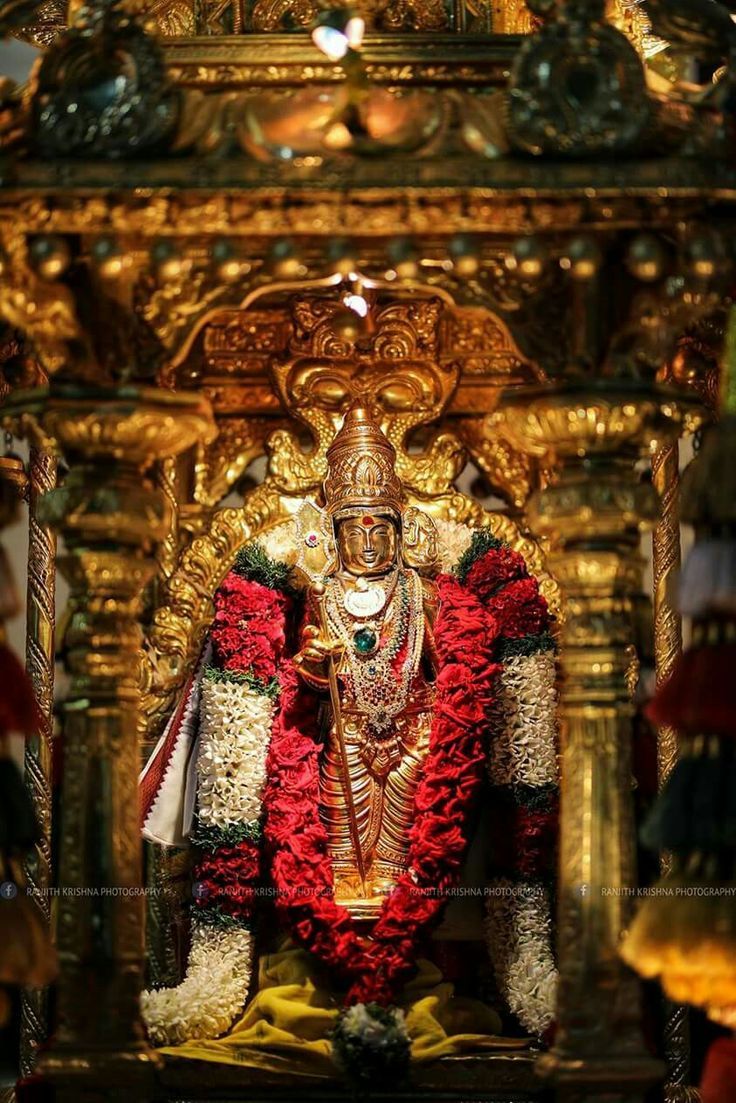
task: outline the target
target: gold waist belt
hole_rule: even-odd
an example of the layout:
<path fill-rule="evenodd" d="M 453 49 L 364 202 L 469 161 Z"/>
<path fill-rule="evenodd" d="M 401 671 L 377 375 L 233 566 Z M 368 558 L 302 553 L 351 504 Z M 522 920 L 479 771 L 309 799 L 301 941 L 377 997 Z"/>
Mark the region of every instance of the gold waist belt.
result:
<path fill-rule="evenodd" d="M 433 707 L 433 697 L 428 694 L 420 698 L 416 698 L 409 702 L 399 715 L 396 721 L 400 721 L 404 716 L 408 716 L 431 712 Z M 364 712 L 350 705 L 344 705 L 341 710 L 342 715 L 346 718 L 358 718 L 364 716 Z"/>

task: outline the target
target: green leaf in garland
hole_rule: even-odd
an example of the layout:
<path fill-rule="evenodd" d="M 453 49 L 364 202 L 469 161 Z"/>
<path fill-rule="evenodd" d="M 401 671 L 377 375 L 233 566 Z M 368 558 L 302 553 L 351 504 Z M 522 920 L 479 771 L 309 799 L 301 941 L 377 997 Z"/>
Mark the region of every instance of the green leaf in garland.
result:
<path fill-rule="evenodd" d="M 557 652 L 557 644 L 553 635 L 548 632 L 537 633 L 517 638 L 504 638 L 499 641 L 498 650 L 498 661 L 505 661 L 514 657 L 527 657 L 546 652 Z"/>
<path fill-rule="evenodd" d="M 461 583 L 465 583 L 468 574 L 475 563 L 491 549 L 498 549 L 504 546 L 504 542 L 498 538 L 487 528 L 474 530 L 469 546 L 460 558 L 454 572 Z"/>
<path fill-rule="evenodd" d="M 296 591 L 291 582 L 291 569 L 288 564 L 275 560 L 268 556 L 262 545 L 256 541 L 245 545 L 237 554 L 233 568 L 236 573 L 249 580 L 289 595 L 295 595 Z"/>
<path fill-rule="evenodd" d="M 208 906 L 195 907 L 191 914 L 196 923 L 200 925 L 232 930 L 236 929 L 248 930 L 252 929 L 252 922 L 239 919 L 232 915 L 221 910 L 218 906 L 212 905 Z"/>
<path fill-rule="evenodd" d="M 274 677 L 267 682 L 248 671 L 241 671 L 225 670 L 209 665 L 204 668 L 203 679 L 209 682 L 220 683 L 229 683 L 246 685 L 255 692 L 261 695 L 276 699 L 280 691 L 278 679 Z"/>
<path fill-rule="evenodd" d="M 256 820 L 244 823 L 238 822 L 231 823 L 222 827 L 204 824 L 198 818 L 190 837 L 192 845 L 205 850 L 213 851 L 222 847 L 231 848 L 245 841 L 257 842 L 261 839 L 262 831 L 260 822 Z"/>

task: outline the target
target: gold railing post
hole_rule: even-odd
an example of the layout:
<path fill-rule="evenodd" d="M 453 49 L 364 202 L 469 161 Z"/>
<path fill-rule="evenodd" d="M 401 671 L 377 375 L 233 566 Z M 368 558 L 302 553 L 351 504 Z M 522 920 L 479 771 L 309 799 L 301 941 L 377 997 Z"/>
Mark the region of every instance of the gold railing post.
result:
<path fill-rule="evenodd" d="M 155 1063 L 143 1037 L 138 1008 L 144 965 L 144 902 L 137 786 L 140 758 L 138 719 L 142 632 L 139 622 L 144 591 L 156 570 L 156 546 L 167 533 L 169 520 L 165 497 L 147 475 L 154 462 L 184 450 L 210 431 L 211 421 L 205 401 L 198 397 L 133 386 L 110 389 L 54 384 L 38 416 L 44 432 L 66 457 L 70 469 L 63 485 L 46 494 L 39 506 L 39 521 L 62 533 L 66 546 L 58 567 L 70 584 L 69 614 L 63 643 L 69 686 L 63 706 L 64 761 L 61 802 L 58 933 L 61 974 L 58 991 L 58 1022 L 53 1046 L 39 1061 L 39 1070 L 55 1083 L 59 1100 L 79 1100 L 104 1085 L 140 1093 Z"/>
<path fill-rule="evenodd" d="M 54 532 L 39 520 L 38 511 L 41 498 L 57 485 L 57 460 L 49 451 L 33 446 L 30 451 L 29 474 L 29 518 L 26 650 L 26 667 L 38 704 L 39 730 L 26 740 L 25 757 L 25 778 L 31 794 L 39 828 L 39 840 L 25 867 L 29 888 L 46 921 L 50 923 L 51 850 L 52 808 L 51 781 L 55 663 L 56 538 Z M 44 989 L 26 989 L 21 996 L 21 1075 L 28 1076 L 34 1071 L 39 1046 L 46 1041 L 48 1030 L 48 992 Z"/>
<path fill-rule="evenodd" d="M 526 389 L 509 397 L 503 422 L 518 444 L 534 454 L 555 457 L 558 480 L 533 496 L 528 507 L 529 527 L 550 540 L 549 566 L 564 594 L 566 614 L 561 636 L 561 809 L 558 932 L 560 978 L 556 1037 L 553 1049 L 538 1062 L 539 1072 L 556 1082 L 560 1099 L 577 1101 L 642 1099 L 646 1087 L 661 1076 L 663 1066 L 646 1052 L 642 1039 L 638 981 L 619 959 L 618 944 L 630 911 L 635 880 L 635 839 L 631 793 L 631 725 L 633 708 L 627 683 L 632 641 L 632 598 L 641 591 L 643 562 L 638 550 L 640 529 L 654 522 L 658 513 L 657 493 L 637 474 L 636 461 L 676 434 L 686 411 L 670 390 L 611 380 Z"/>

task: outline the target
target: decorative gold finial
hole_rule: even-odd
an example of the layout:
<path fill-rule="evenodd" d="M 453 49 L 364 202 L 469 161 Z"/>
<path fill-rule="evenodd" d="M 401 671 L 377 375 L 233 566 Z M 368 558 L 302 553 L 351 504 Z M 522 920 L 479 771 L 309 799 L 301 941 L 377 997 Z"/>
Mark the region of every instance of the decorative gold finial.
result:
<path fill-rule="evenodd" d="M 324 482 L 324 489 L 327 511 L 334 518 L 362 510 L 389 512 L 399 516 L 403 508 L 403 494 L 402 485 L 395 471 L 396 452 L 368 409 L 359 402 L 348 409 L 342 426 L 327 451 L 328 474 Z"/>

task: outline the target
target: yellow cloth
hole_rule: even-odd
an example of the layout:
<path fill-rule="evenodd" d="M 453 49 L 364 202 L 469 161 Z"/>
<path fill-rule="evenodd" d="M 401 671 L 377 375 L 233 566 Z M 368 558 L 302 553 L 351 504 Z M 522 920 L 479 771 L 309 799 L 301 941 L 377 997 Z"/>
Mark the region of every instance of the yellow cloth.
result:
<path fill-rule="evenodd" d="M 215 1040 L 194 1040 L 159 1050 L 169 1056 L 255 1067 L 273 1072 L 296 1073 L 305 1077 L 335 1077 L 328 1034 L 333 1029 L 342 1003 L 328 988 L 316 962 L 305 950 L 290 947 L 262 957 L 259 970 L 259 989 L 229 1033 Z M 525 1041 L 497 1037 L 501 1026 L 498 1014 L 476 1000 L 454 997 L 451 983 L 443 982 L 439 970 L 427 961 L 420 961 L 417 976 L 404 987 L 402 1006 L 405 1011 L 413 1061 L 428 1062 L 447 1055 L 501 1049 L 526 1048 Z"/>

